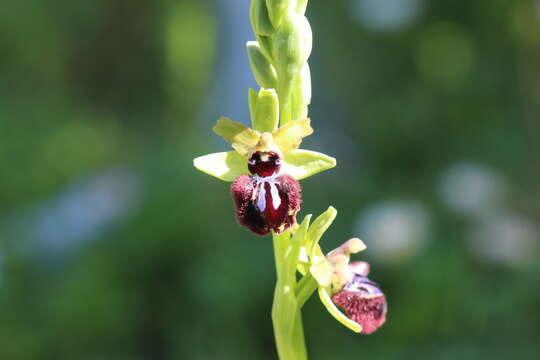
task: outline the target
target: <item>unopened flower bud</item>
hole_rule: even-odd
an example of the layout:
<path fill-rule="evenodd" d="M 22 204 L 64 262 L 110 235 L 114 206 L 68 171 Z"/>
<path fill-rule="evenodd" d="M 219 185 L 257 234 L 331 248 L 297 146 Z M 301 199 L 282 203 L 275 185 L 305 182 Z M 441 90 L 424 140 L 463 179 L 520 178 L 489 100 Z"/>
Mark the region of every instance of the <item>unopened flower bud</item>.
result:
<path fill-rule="evenodd" d="M 290 8 L 294 8 L 296 10 L 296 0 L 266 0 L 266 6 L 268 10 L 269 17 L 272 24 L 275 29 L 279 28 L 284 18 L 288 13 Z"/>
<path fill-rule="evenodd" d="M 265 56 L 261 50 L 260 45 L 255 41 L 249 41 L 246 46 L 249 59 L 251 67 L 253 71 L 255 79 L 262 88 L 273 89 L 277 88 L 277 77 L 276 72 L 274 68 Z"/>
<path fill-rule="evenodd" d="M 270 35 L 274 32 L 274 28 L 270 20 L 268 11 L 265 0 L 251 0 L 250 13 L 250 18 L 253 29 L 256 35 L 266 36 Z"/>
<path fill-rule="evenodd" d="M 292 119 L 296 119 L 303 118 L 307 117 L 308 111 L 308 106 L 311 102 L 311 80 L 310 69 L 307 61 L 303 66 L 299 74 L 296 76 L 292 91 Z"/>
<path fill-rule="evenodd" d="M 281 25 L 273 35 L 273 54 L 280 85 L 280 91 L 285 93 L 282 95 L 288 96 L 295 78 L 300 72 L 311 52 L 312 42 L 312 37 L 311 28 L 305 16 L 294 13 L 291 13 L 283 19 Z M 288 83 L 286 90 L 282 88 Z"/>
<path fill-rule="evenodd" d="M 253 128 L 262 133 L 275 131 L 277 129 L 279 120 L 279 102 L 277 92 L 273 89 L 262 89 L 258 92 L 253 118 Z"/>

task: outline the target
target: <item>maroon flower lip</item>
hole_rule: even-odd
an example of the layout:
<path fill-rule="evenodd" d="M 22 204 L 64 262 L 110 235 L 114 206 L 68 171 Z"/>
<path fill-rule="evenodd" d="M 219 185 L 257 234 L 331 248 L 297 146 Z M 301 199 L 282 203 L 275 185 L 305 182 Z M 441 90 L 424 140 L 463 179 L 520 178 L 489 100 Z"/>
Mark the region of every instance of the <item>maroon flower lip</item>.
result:
<path fill-rule="evenodd" d="M 332 301 L 337 305 L 344 309 L 350 319 L 358 323 L 362 328 L 362 334 L 371 334 L 384 324 L 386 320 L 387 308 L 387 304 L 386 297 L 377 284 L 373 282 L 366 277 L 355 273 L 352 280 L 345 285 L 342 290 L 332 296 Z"/>
<path fill-rule="evenodd" d="M 231 187 L 231 191 L 236 210 L 236 215 L 239 223 L 258 235 L 266 235 L 272 230 L 278 234 L 287 230 L 296 223 L 296 215 L 300 208 L 301 198 L 301 186 L 294 178 L 286 174 L 278 174 L 281 167 L 281 158 L 276 152 L 255 152 L 248 161 L 248 167 L 253 176 L 242 175 L 235 179 Z"/>

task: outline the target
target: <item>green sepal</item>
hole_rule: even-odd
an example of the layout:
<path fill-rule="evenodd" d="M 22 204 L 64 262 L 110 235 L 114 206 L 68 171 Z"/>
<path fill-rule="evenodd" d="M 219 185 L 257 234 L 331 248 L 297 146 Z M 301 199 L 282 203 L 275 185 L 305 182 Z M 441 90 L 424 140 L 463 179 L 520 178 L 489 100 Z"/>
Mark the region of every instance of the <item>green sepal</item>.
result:
<path fill-rule="evenodd" d="M 242 174 L 249 174 L 246 158 L 235 151 L 228 152 L 224 152 L 209 154 L 204 156 L 198 157 L 193 160 L 194 166 L 201 171 L 224 181 L 230 182 Z"/>
<path fill-rule="evenodd" d="M 327 288 L 323 287 L 319 287 L 318 291 L 321 301 L 331 315 L 338 321 L 353 331 L 359 334 L 362 330 L 362 327 L 357 323 L 350 319 L 344 314 L 340 311 L 332 301 Z"/>
<path fill-rule="evenodd" d="M 297 180 L 301 180 L 323 171 L 327 170 L 336 166 L 336 159 L 321 153 L 302 149 L 296 149 L 284 155 L 284 162 L 282 166 L 282 171 L 292 176 Z"/>
<path fill-rule="evenodd" d="M 252 120 L 253 129 L 261 133 L 268 132 L 272 132 L 277 129 L 279 121 L 279 106 L 278 95 L 274 89 L 261 89 L 258 94 L 255 115 Z"/>
<path fill-rule="evenodd" d="M 222 117 L 217 122 L 213 129 L 215 133 L 221 136 L 238 152 L 242 155 L 247 155 L 250 151 L 254 149 L 259 141 L 261 134 L 241 123 L 233 121 L 228 118 Z"/>
<path fill-rule="evenodd" d="M 330 206 L 327 210 L 315 219 L 309 229 L 308 234 L 309 243 L 306 244 L 306 248 L 307 252 L 310 257 L 312 264 L 314 261 L 314 257 L 319 256 L 315 247 L 318 243 L 324 233 L 330 226 L 333 222 L 337 215 L 337 211 L 334 207 Z"/>
<path fill-rule="evenodd" d="M 275 29 L 279 28 L 284 18 L 288 12 L 288 8 L 291 4 L 292 0 L 266 0 L 266 6 L 268 10 L 270 21 Z"/>
<path fill-rule="evenodd" d="M 268 11 L 265 0 L 252 0 L 250 8 L 250 18 L 254 33 L 257 35 L 270 35 L 275 31 L 270 21 Z"/>
<path fill-rule="evenodd" d="M 255 79 L 260 86 L 264 88 L 273 89 L 277 88 L 277 81 L 278 83 L 276 72 L 274 68 L 270 63 L 263 53 L 258 42 L 254 41 L 249 41 L 246 45 L 249 60 Z"/>

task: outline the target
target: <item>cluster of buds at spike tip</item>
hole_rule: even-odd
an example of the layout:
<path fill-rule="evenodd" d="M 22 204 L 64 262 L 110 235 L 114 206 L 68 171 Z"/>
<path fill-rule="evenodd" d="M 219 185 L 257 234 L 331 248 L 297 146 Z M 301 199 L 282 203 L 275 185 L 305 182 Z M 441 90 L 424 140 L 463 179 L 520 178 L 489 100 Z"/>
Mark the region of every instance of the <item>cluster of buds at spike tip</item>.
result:
<path fill-rule="evenodd" d="M 309 67 L 307 61 L 312 51 L 312 34 L 310 24 L 304 15 L 308 0 L 252 0 L 250 11 L 251 22 L 256 39 L 247 43 L 247 49 L 250 62 L 257 83 L 264 89 L 275 89 L 279 96 L 280 102 L 281 124 L 285 124 L 289 121 L 306 117 L 311 99 L 311 83 Z"/>
<path fill-rule="evenodd" d="M 377 284 L 368 278 L 370 267 L 368 263 L 360 261 L 349 263 L 350 255 L 357 253 L 365 249 L 365 246 L 361 240 L 354 238 L 348 241 L 338 248 L 330 252 L 327 256 L 328 261 L 332 264 L 334 271 L 332 278 L 332 301 L 346 312 L 348 317 L 362 327 L 362 334 L 369 334 L 377 330 L 386 320 L 387 306 L 386 297 Z"/>

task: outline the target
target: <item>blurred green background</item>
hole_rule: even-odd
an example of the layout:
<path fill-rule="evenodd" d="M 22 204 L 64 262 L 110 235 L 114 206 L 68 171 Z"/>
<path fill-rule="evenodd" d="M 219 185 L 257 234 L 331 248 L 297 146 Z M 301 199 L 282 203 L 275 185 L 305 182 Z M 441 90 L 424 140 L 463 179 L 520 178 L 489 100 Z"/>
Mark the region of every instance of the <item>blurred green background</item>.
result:
<path fill-rule="evenodd" d="M 248 22 L 248 0 L 111 0 L 75 1 L 5 0 L 0 3 L 0 360 L 276 359 L 270 315 L 274 279 L 271 239 L 254 237 L 235 223 L 228 185 L 194 170 L 193 157 L 229 148 L 209 130 L 220 115 L 248 122 L 247 88 L 255 87 L 243 45 L 252 38 Z M 316 131 L 303 146 L 337 156 L 339 167 L 303 182 L 304 204 L 300 215 L 321 213 L 331 203 L 340 214 L 321 244 L 327 252 L 352 236 L 363 237 L 369 249 L 359 257 L 372 262 L 372 279 L 381 284 L 389 300 L 388 324 L 369 337 L 355 335 L 332 319 L 315 296 L 304 306 L 305 330 L 312 359 L 533 359 L 540 353 L 539 221 L 540 217 L 540 0 L 452 1 L 400 0 L 311 1 L 307 14 L 314 30 L 314 49 L 311 60 L 314 96 L 310 113 Z"/>

